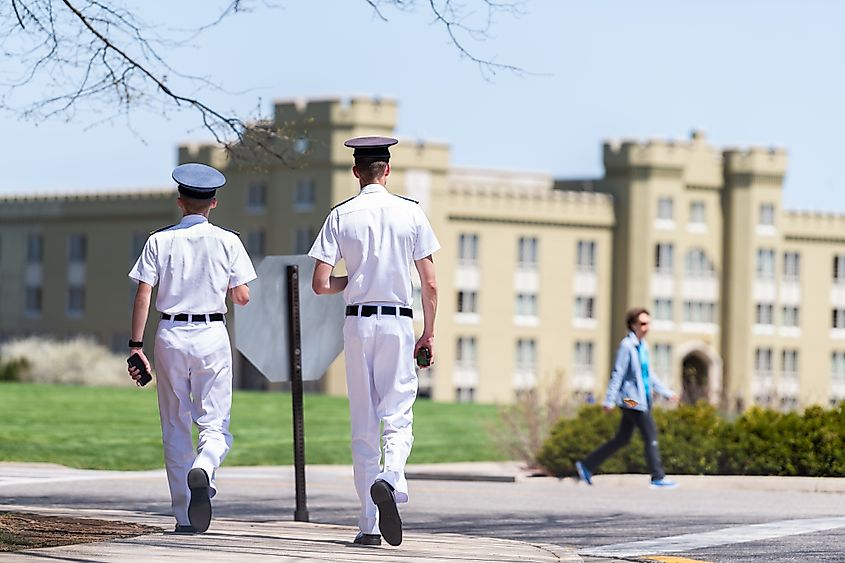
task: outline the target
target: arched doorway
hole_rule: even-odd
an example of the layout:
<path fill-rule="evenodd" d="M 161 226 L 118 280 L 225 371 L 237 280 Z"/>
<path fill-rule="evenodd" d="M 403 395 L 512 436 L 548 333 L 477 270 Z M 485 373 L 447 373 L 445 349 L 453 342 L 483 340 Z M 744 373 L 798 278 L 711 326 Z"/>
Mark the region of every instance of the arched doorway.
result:
<path fill-rule="evenodd" d="M 681 378 L 682 386 L 681 402 L 685 404 L 694 404 L 701 400 L 710 401 L 710 387 L 708 362 L 698 354 L 692 353 L 683 358 Z"/>

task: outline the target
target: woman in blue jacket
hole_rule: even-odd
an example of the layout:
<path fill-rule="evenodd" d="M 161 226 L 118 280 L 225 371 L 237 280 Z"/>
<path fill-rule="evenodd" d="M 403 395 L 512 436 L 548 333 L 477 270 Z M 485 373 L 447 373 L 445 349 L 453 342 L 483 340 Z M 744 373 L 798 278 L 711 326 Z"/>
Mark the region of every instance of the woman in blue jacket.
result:
<path fill-rule="evenodd" d="M 645 456 L 651 475 L 651 488 L 673 488 L 677 486 L 675 482 L 666 479 L 659 452 L 656 426 L 651 415 L 652 397 L 655 392 L 673 401 L 677 401 L 677 395 L 662 383 L 650 369 L 648 348 L 645 339 L 649 329 L 650 315 L 645 308 L 634 308 L 627 313 L 626 320 L 629 333 L 620 343 L 603 405 L 604 411 L 609 412 L 618 405 L 622 412 L 621 422 L 615 436 L 588 455 L 584 460 L 576 462 L 576 469 L 581 480 L 592 485 L 592 475 L 606 459 L 629 442 L 635 427 L 640 431 L 645 447 Z"/>

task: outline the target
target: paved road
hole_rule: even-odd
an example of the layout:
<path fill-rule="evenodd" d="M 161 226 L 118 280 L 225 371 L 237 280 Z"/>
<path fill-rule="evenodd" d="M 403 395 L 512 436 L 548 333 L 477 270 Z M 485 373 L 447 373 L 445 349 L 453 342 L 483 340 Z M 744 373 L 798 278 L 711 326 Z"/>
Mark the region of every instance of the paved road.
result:
<path fill-rule="evenodd" d="M 408 532 L 457 534 L 574 547 L 586 562 L 639 560 L 648 555 L 672 556 L 716 563 L 743 562 L 845 562 L 845 480 L 829 479 L 678 477 L 681 487 L 672 491 L 650 491 L 647 476 L 598 476 L 593 487 L 567 480 L 526 477 L 511 463 L 411 468 L 417 472 L 517 475 L 514 483 L 436 480 L 411 480 L 412 503 L 402 512 Z M 0 464 L 0 504 L 133 511 L 163 516 L 169 509 L 163 471 L 120 473 L 75 471 L 54 467 Z M 294 505 L 293 473 L 290 467 L 254 468 L 222 468 L 219 478 L 220 492 L 214 516 L 248 522 L 292 521 Z M 354 527 L 357 500 L 352 489 L 351 468 L 340 466 L 310 466 L 307 473 L 308 505 L 311 522 Z"/>

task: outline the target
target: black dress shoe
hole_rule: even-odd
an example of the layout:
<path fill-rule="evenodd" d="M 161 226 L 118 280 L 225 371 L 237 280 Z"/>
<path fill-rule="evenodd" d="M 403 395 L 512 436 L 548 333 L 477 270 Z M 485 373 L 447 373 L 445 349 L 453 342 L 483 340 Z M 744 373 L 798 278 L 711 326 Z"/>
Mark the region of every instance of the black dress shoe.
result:
<path fill-rule="evenodd" d="M 388 543 L 393 546 L 397 546 L 401 544 L 402 540 L 402 524 L 393 494 L 393 487 L 388 483 L 381 479 L 377 479 L 371 487 L 370 493 L 373 501 L 377 506 L 379 511 L 379 527 L 381 534 Z"/>
<path fill-rule="evenodd" d="M 381 538 L 379 534 L 367 534 L 360 531 L 356 536 L 353 542 L 354 544 L 363 545 L 373 546 L 377 546 L 381 545 Z"/>
<path fill-rule="evenodd" d="M 174 531 L 175 533 L 186 534 L 194 534 L 198 532 L 193 526 L 189 525 L 181 525 L 177 524 Z"/>
<path fill-rule="evenodd" d="M 196 532 L 205 532 L 209 527 L 212 515 L 212 511 L 209 490 L 210 485 L 208 476 L 204 470 L 200 468 L 194 468 L 189 471 L 187 478 L 187 483 L 191 493 L 188 511 L 188 517 L 191 524 L 196 530 Z"/>

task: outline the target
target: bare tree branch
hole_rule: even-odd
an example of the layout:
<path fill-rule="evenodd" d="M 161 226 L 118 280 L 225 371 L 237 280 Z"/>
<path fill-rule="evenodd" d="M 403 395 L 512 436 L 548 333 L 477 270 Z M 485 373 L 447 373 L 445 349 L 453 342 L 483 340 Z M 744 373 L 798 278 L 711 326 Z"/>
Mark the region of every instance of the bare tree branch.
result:
<path fill-rule="evenodd" d="M 207 77 L 184 74 L 169 65 L 167 53 L 236 14 L 253 9 L 257 5 L 273 9 L 277 0 L 229 0 L 210 22 L 189 30 L 168 28 L 163 35 L 118 1 L 96 0 L 11 0 L 0 4 L 0 54 L 5 62 L 0 68 L 0 109 L 33 120 L 55 118 L 74 119 L 82 112 L 95 116 L 94 123 L 101 123 L 120 116 L 127 117 L 139 110 L 155 111 L 167 116 L 172 111 L 195 111 L 199 125 L 220 145 L 236 155 L 248 155 L 251 151 L 271 154 L 287 162 L 296 152 L 291 148 L 298 138 L 278 124 L 266 119 L 248 120 L 209 103 L 208 92 L 226 92 Z M 520 68 L 475 55 L 465 42 L 487 39 L 496 13 L 521 14 L 521 0 L 363 0 L 380 20 L 387 21 L 386 8 L 410 12 L 424 7 L 424 11 L 433 15 L 433 23 L 443 26 L 451 43 L 461 55 L 476 63 L 487 78 L 503 70 L 520 73 Z M 478 14 L 470 8 L 480 6 Z"/>

